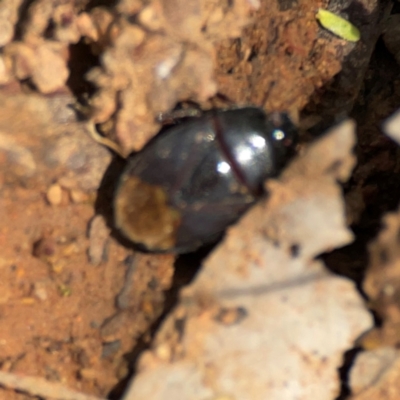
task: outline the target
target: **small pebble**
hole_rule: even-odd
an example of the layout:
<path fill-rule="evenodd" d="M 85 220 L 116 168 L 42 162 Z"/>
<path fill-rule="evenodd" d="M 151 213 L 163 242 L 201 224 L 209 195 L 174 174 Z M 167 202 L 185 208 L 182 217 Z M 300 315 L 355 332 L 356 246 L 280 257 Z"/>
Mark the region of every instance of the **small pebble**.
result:
<path fill-rule="evenodd" d="M 35 257 L 47 262 L 48 261 L 55 255 L 56 249 L 56 244 L 53 238 L 49 237 L 43 237 L 37 241 L 33 244 L 32 255 Z"/>
<path fill-rule="evenodd" d="M 171 358 L 171 354 L 172 354 L 170 346 L 166 345 L 167 344 L 163 344 L 156 347 L 155 352 L 158 358 L 163 361 L 169 361 Z"/>
<path fill-rule="evenodd" d="M 10 298 L 11 296 L 11 292 L 8 288 L 4 287 L 2 287 L 0 293 L 0 304 L 6 304 Z"/>
<path fill-rule="evenodd" d="M 71 190 L 70 193 L 70 197 L 73 203 L 82 203 L 87 202 L 89 198 L 87 194 L 79 190 Z"/>
<path fill-rule="evenodd" d="M 118 340 L 108 343 L 104 343 L 102 353 L 101 357 L 103 358 L 107 358 L 114 355 L 118 352 L 121 347 L 121 343 L 120 340 Z"/>
<path fill-rule="evenodd" d="M 109 343 L 115 341 L 119 335 L 122 330 L 126 327 L 130 320 L 130 314 L 126 312 L 119 312 L 104 321 L 100 330 L 100 334 L 103 340 Z"/>
<path fill-rule="evenodd" d="M 80 370 L 79 373 L 82 378 L 93 380 L 97 378 L 98 372 L 94 369 L 88 368 L 84 368 Z"/>
<path fill-rule="evenodd" d="M 62 189 L 58 184 L 54 184 L 49 187 L 49 188 L 46 194 L 47 201 L 52 205 L 55 206 L 61 204 L 62 198 Z"/>
<path fill-rule="evenodd" d="M 107 256 L 106 248 L 108 239 L 110 234 L 110 230 L 107 226 L 105 219 L 101 215 L 97 215 L 90 221 L 89 230 L 89 245 L 88 254 L 90 263 L 94 265 L 99 265 L 101 262 L 106 261 Z"/>
<path fill-rule="evenodd" d="M 33 293 L 38 299 L 43 301 L 47 300 L 48 296 L 45 282 L 36 282 L 34 285 Z"/>
<path fill-rule="evenodd" d="M 21 303 L 25 305 L 31 305 L 37 302 L 36 301 L 33 297 L 24 297 L 21 299 Z"/>
<path fill-rule="evenodd" d="M 58 179 L 58 183 L 62 188 L 67 189 L 72 189 L 76 188 L 77 184 L 77 179 L 74 177 L 63 176 Z"/>

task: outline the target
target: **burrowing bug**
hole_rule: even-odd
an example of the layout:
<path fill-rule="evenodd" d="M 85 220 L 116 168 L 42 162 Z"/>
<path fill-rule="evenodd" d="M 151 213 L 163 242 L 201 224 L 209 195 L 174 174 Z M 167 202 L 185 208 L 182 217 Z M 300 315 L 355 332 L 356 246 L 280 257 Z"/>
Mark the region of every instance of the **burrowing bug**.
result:
<path fill-rule="evenodd" d="M 297 131 L 286 115 L 281 113 L 266 114 L 260 108 L 249 107 L 232 110 L 209 112 L 200 117 L 187 120 L 160 133 L 139 152 L 130 157 L 119 181 L 114 200 L 115 226 L 129 239 L 141 248 L 148 251 L 185 253 L 196 249 L 219 238 L 227 227 L 238 219 L 263 193 L 263 181 L 279 173 L 293 149 Z"/>

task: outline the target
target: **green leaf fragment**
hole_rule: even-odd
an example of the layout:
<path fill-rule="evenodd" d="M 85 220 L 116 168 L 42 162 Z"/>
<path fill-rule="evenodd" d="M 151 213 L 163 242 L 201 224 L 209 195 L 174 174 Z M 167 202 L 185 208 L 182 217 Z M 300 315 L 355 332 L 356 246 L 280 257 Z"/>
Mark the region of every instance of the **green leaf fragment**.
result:
<path fill-rule="evenodd" d="M 327 10 L 319 9 L 316 15 L 316 18 L 323 27 L 341 38 L 352 42 L 357 42 L 360 38 L 360 31 L 351 23 L 345 19 Z"/>

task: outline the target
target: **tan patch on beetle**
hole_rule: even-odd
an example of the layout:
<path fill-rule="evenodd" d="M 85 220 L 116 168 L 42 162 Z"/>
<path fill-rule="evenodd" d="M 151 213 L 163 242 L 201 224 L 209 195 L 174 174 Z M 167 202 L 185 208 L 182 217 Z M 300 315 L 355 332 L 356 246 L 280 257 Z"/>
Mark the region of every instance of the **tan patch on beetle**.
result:
<path fill-rule="evenodd" d="M 137 177 L 133 176 L 124 176 L 117 193 L 115 200 L 115 220 L 117 228 L 131 241 L 145 245 L 148 250 L 166 250 L 175 246 L 176 242 L 176 233 L 181 221 L 181 217 L 179 211 L 167 204 L 167 195 L 162 187 L 144 182 Z"/>

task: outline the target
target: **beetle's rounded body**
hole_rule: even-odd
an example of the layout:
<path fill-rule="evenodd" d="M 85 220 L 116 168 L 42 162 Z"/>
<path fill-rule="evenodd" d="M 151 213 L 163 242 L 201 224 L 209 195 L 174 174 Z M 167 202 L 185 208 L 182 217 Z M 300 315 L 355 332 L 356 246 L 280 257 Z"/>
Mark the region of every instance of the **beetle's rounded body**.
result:
<path fill-rule="evenodd" d="M 287 158 L 287 154 L 295 137 L 295 130 L 283 114 L 275 115 L 275 119 L 267 116 L 261 109 L 250 107 L 239 109 L 209 113 L 174 126 L 156 137 L 143 149 L 131 157 L 121 177 L 115 198 L 114 209 L 116 226 L 128 239 L 150 251 L 163 251 L 188 252 L 217 239 L 229 225 L 236 221 L 240 215 L 252 205 L 262 192 L 263 180 L 277 175 Z"/>

